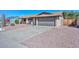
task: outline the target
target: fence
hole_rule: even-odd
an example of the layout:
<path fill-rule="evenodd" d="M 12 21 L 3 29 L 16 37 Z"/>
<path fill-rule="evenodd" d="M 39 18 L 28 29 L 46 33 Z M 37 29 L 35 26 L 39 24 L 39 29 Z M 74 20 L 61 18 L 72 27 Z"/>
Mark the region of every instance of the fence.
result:
<path fill-rule="evenodd" d="M 66 26 L 72 26 L 76 25 L 76 20 L 74 19 L 64 19 L 64 23 L 62 23 Z"/>

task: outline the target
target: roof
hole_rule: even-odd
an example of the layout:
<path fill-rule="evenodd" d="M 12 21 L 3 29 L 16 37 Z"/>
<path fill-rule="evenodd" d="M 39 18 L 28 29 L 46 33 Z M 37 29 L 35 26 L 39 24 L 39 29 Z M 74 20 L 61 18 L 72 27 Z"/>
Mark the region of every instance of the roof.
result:
<path fill-rule="evenodd" d="M 43 12 L 37 15 L 48 14 L 52 14 L 47 12 Z"/>
<path fill-rule="evenodd" d="M 44 12 L 36 15 L 22 16 L 21 18 L 26 18 L 37 17 L 45 17 L 54 16 L 58 16 L 63 15 L 63 12 L 49 13 Z"/>

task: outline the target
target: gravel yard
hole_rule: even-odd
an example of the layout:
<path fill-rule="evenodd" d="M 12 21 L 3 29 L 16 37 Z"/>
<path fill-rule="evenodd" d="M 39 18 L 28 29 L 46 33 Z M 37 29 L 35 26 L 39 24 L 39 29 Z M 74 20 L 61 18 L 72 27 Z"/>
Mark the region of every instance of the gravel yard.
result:
<path fill-rule="evenodd" d="M 79 28 L 67 27 L 64 27 L 60 28 L 53 28 L 48 31 L 41 34 L 33 37 L 29 39 L 22 42 L 22 44 L 23 44 L 28 47 L 31 48 L 79 48 Z"/>

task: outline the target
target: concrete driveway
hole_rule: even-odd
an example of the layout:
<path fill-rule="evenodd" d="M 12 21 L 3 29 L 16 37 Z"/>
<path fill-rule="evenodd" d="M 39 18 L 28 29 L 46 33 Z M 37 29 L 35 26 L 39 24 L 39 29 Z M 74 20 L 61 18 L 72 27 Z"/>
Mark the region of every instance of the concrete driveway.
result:
<path fill-rule="evenodd" d="M 21 28 L 13 30 L 6 31 L 2 32 L 0 32 L 0 47 L 5 48 L 17 48 L 15 47 L 19 48 L 24 47 L 28 47 L 26 46 L 20 43 L 22 43 L 22 42 L 31 38 L 34 36 L 35 36 L 46 31 L 50 29 L 52 27 L 44 26 L 29 26 L 27 27 Z"/>
<path fill-rule="evenodd" d="M 22 44 L 23 44 L 28 47 L 31 48 L 79 48 L 79 28 L 67 27 L 61 27 L 59 28 L 52 28 L 46 32 L 43 33 L 39 35 L 33 37 L 28 40 L 23 41 Z"/>
<path fill-rule="evenodd" d="M 56 28 L 45 26 L 27 26 L 29 27 L 20 28 L 15 30 L 11 30 L 2 32 L 0 32 L 0 48 L 27 48 L 25 47 L 34 48 L 79 48 L 79 28 L 67 27 L 62 27 Z"/>

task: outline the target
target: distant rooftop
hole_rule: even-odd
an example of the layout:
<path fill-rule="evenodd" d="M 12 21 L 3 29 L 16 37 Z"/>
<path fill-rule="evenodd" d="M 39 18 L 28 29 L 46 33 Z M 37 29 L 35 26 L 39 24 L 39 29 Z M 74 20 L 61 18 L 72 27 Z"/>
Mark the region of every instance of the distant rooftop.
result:
<path fill-rule="evenodd" d="M 48 14 L 52 14 L 48 12 L 43 12 L 37 15 Z"/>

